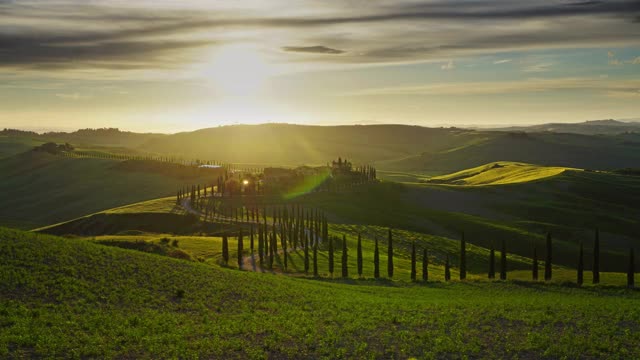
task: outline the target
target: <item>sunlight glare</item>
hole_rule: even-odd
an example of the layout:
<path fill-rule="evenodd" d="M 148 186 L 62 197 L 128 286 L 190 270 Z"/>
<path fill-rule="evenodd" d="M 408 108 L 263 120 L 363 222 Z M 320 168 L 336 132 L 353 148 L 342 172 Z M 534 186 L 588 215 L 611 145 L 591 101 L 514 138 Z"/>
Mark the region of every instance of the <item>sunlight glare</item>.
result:
<path fill-rule="evenodd" d="M 260 89 L 266 78 L 270 76 L 271 72 L 271 68 L 264 58 L 256 48 L 245 45 L 232 45 L 223 47 L 215 52 L 208 66 L 207 74 L 213 86 L 227 96 L 246 96 L 255 95 Z"/>

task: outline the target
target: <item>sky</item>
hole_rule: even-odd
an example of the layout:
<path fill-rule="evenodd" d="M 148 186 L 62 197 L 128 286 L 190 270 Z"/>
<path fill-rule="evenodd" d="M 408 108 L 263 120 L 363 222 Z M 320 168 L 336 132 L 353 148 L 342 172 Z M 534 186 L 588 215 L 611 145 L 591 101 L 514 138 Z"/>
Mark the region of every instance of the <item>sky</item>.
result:
<path fill-rule="evenodd" d="M 634 1 L 388 0 L 268 0 L 200 1 L 0 0 L 0 127 L 38 130 L 71 130 L 79 128 L 112 127 L 141 132 L 177 132 L 229 124 L 280 122 L 324 125 L 398 123 L 432 126 L 495 126 L 610 119 L 640 118 L 640 1 Z"/>

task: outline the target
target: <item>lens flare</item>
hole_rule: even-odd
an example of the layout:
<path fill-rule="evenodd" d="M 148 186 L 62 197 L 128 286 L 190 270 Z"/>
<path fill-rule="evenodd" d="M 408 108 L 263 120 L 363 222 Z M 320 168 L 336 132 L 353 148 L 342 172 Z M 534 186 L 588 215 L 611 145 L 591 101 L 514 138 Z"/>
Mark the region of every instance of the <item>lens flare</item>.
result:
<path fill-rule="evenodd" d="M 295 186 L 284 195 L 285 200 L 289 200 L 311 192 L 316 189 L 329 179 L 331 173 L 328 168 L 325 168 L 316 174 L 305 176 L 303 181 Z"/>

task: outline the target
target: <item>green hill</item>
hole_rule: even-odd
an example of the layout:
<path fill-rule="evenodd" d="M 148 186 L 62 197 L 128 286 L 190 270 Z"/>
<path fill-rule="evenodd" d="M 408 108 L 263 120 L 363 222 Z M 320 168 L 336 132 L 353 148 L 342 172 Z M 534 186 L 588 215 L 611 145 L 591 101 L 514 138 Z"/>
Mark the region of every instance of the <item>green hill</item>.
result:
<path fill-rule="evenodd" d="M 605 271 L 624 272 L 629 247 L 637 247 L 639 229 L 637 204 L 640 200 L 640 177 L 616 174 L 569 170 L 552 176 L 540 178 L 547 169 L 531 165 L 511 164 L 510 178 L 522 179 L 521 175 L 536 176 L 537 181 L 519 182 L 489 186 L 456 186 L 420 183 L 402 184 L 386 182 L 365 186 L 354 192 L 336 193 L 314 193 L 288 200 L 266 199 L 269 204 L 290 202 L 326 211 L 333 226 L 359 226 L 370 229 L 391 227 L 399 231 L 425 234 L 457 242 L 464 230 L 468 242 L 481 248 L 498 247 L 505 240 L 509 252 L 530 259 L 535 245 L 539 254 L 543 253 L 546 234 L 551 232 L 556 248 L 554 258 L 557 264 L 571 268 L 576 268 L 576 256 L 580 242 L 585 244 L 585 267 L 591 269 L 592 250 L 595 228 L 599 228 L 602 245 L 602 266 Z M 169 233 L 185 235 L 196 232 L 217 233 L 231 229 L 229 225 L 197 222 L 185 216 L 181 208 L 176 206 L 172 197 L 130 205 L 55 225 L 41 230 L 55 235 L 74 234 L 85 236 L 112 235 L 131 230 L 154 233 Z M 235 197 L 233 207 L 238 208 L 244 200 Z M 434 250 L 448 247 L 434 244 Z M 486 269 L 487 264 L 481 262 L 480 269 Z"/>
<path fill-rule="evenodd" d="M 611 170 L 628 167 L 633 167 L 640 162 L 640 134 L 627 134 L 612 136 L 545 133 L 518 133 L 484 132 L 486 139 L 457 146 L 441 151 L 426 151 L 422 154 L 376 163 L 379 168 L 387 170 L 449 173 L 500 161 L 520 162 L 550 166 L 603 170 Z"/>
<path fill-rule="evenodd" d="M 216 177 L 205 172 L 193 173 L 186 177 L 176 171 L 163 172 L 146 166 L 146 162 L 139 162 L 141 166 L 131 166 L 135 161 L 125 162 L 107 159 L 81 158 L 68 158 L 40 152 L 27 152 L 0 160 L 0 201 L 3 205 L 0 209 L 0 224 L 24 228 L 32 228 L 59 222 L 91 213 L 131 203 L 175 194 L 177 188 L 182 185 L 206 181 L 211 183 Z"/>
<path fill-rule="evenodd" d="M 637 247 L 640 224 L 637 220 L 640 215 L 637 205 L 640 201 L 640 178 L 609 173 L 597 173 L 585 171 L 564 171 L 563 173 L 536 181 L 490 186 L 457 186 L 413 183 L 409 184 L 382 183 L 356 192 L 335 194 L 315 193 L 298 200 L 329 212 L 332 222 L 386 226 L 457 239 L 464 230 L 468 242 L 484 247 L 506 241 L 509 251 L 530 258 L 534 245 L 540 253 L 544 248 L 544 240 L 547 233 L 551 233 L 557 246 L 554 255 L 559 264 L 575 267 L 577 250 L 580 242 L 585 242 L 586 268 L 591 268 L 591 251 L 596 227 L 600 229 L 605 254 L 602 258 L 604 266 L 613 271 L 624 271 L 626 253 L 630 247 Z"/>
<path fill-rule="evenodd" d="M 48 133 L 40 135 L 26 132 L 4 131 L 0 135 L 15 142 L 36 141 L 68 142 L 83 149 L 99 148 L 106 152 L 150 154 L 188 159 L 212 160 L 227 163 L 293 165 L 310 164 L 324 164 L 338 157 L 347 158 L 356 164 L 375 164 L 379 170 L 444 174 L 499 161 L 512 161 L 552 166 L 604 170 L 634 167 L 640 162 L 640 133 L 618 133 L 606 135 L 588 135 L 548 132 L 511 132 L 461 129 L 457 128 L 432 128 L 404 125 L 330 126 L 314 126 L 282 124 L 224 126 L 168 135 L 131 133 L 110 129 L 81 130 L 71 133 Z M 0 158 L 3 151 L 0 140 Z M 16 153 L 7 149 L 6 154 Z"/>
<path fill-rule="evenodd" d="M 546 167 L 522 163 L 508 162 L 496 162 L 461 171 L 451 174 L 433 177 L 428 180 L 431 183 L 457 185 L 497 185 L 510 184 L 534 181 L 549 178 L 563 173 L 568 170 L 579 171 L 581 170 L 561 167 Z"/>
<path fill-rule="evenodd" d="M 412 284 L 380 281 L 319 281 L 238 271 L 152 254 L 104 246 L 81 240 L 72 240 L 0 229 L 0 357 L 19 358 L 236 358 L 241 359 L 286 358 L 403 358 L 407 357 L 444 358 L 460 357 L 499 358 L 509 357 L 558 358 L 575 356 L 633 358 L 640 357 L 637 303 L 640 298 L 637 292 L 601 287 L 582 290 L 554 285 L 485 282 Z"/>

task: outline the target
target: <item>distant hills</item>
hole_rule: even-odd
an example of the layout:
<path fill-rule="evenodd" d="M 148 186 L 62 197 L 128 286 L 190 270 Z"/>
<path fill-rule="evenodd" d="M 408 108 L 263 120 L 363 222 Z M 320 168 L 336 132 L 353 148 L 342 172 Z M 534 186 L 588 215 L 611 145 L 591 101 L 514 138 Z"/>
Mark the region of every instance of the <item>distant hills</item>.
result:
<path fill-rule="evenodd" d="M 452 128 L 433 128 L 405 125 L 372 125 L 318 126 L 283 124 L 241 125 L 223 126 L 173 134 L 142 134 L 109 129 L 87 129 L 69 133 L 53 133 L 39 134 L 6 130 L 0 133 L 0 142 L 18 138 L 39 142 L 52 141 L 61 143 L 68 142 L 75 146 L 90 145 L 102 147 L 119 147 L 119 152 L 125 151 L 194 160 L 266 165 L 319 165 L 339 157 L 346 158 L 356 164 L 371 164 L 382 170 L 444 174 L 499 161 L 523 162 L 541 165 L 604 170 L 640 167 L 640 123 L 611 120 L 600 120 L 574 124 L 552 124 L 487 130 Z M 11 154 L 8 142 L 3 152 Z"/>
<path fill-rule="evenodd" d="M 542 132 L 572 133 L 587 135 L 597 135 L 601 134 L 608 135 L 612 135 L 631 132 L 640 133 L 640 121 L 623 121 L 608 119 L 606 120 L 596 120 L 577 123 L 550 123 L 537 125 L 518 127 L 495 128 L 491 130 L 504 131 Z"/>
<path fill-rule="evenodd" d="M 122 147 L 137 147 L 152 139 L 162 137 L 167 135 L 154 133 L 137 133 L 120 130 L 116 128 L 82 129 L 72 132 L 48 132 L 40 134 L 32 131 L 26 131 L 15 129 L 8 129 L 6 128 L 0 131 L 0 136 L 24 137 L 42 141 L 67 142 L 77 145 L 92 145 Z"/>

